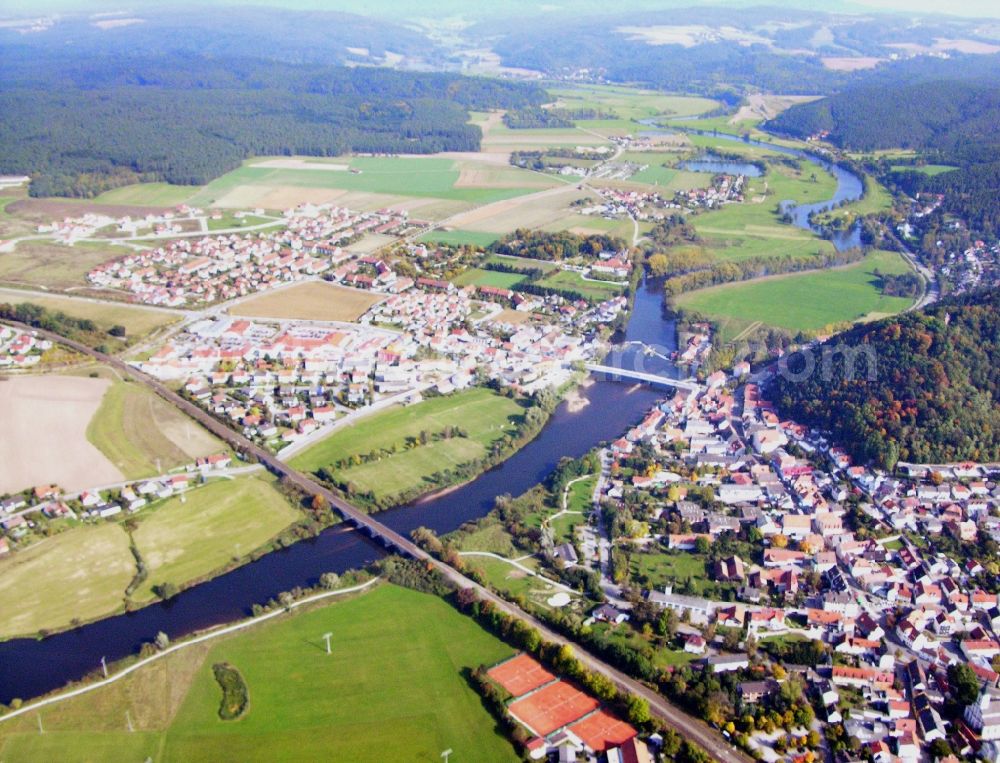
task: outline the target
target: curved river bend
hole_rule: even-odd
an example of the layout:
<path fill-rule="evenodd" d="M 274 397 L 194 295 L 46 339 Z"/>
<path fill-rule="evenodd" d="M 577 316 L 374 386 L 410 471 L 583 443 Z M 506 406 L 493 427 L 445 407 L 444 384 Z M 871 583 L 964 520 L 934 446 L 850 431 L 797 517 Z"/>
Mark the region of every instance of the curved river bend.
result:
<path fill-rule="evenodd" d="M 262 603 L 293 587 L 314 585 L 322 573 L 362 567 L 385 555 L 381 547 L 354 529 L 339 526 L 182 592 L 169 602 L 150 605 L 134 612 L 113 616 L 45 639 L 23 638 L 0 643 L 0 702 L 7 703 L 14 697 L 26 699 L 47 693 L 100 668 L 102 656 L 110 662 L 133 654 L 161 630 L 175 640 L 195 631 L 246 617 L 254 603 Z M 563 456 L 579 457 L 601 442 L 613 439 L 639 420 L 662 393 L 640 386 L 599 380 L 579 391 L 586 405 L 576 410 L 564 401 L 537 437 L 502 464 L 457 489 L 380 513 L 379 520 L 403 534 L 423 525 L 442 535 L 491 511 L 497 494 L 520 494 L 544 479 Z M 676 375 L 676 369 L 665 359 L 676 346 L 675 324 L 663 317 L 660 283 L 646 282 L 638 291 L 621 350 L 614 351 L 604 363 L 666 375 Z M 808 212 L 847 199 L 861 198 L 863 181 L 846 170 L 800 151 L 754 142 L 762 147 L 799 156 L 835 174 L 839 184 L 833 201 L 798 207 L 793 212 L 796 225 L 808 228 Z M 642 343 L 656 349 L 656 354 L 645 354 L 638 343 Z M 839 248 L 853 244 L 835 241 Z M 725 139 L 742 140 L 734 136 L 717 136 Z"/>

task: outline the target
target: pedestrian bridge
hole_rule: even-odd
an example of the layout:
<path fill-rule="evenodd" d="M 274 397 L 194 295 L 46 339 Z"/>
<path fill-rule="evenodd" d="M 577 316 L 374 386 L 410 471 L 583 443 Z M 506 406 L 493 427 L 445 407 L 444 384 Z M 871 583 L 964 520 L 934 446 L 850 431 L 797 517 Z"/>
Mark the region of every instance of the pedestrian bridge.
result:
<path fill-rule="evenodd" d="M 585 367 L 590 371 L 596 373 L 603 373 L 613 380 L 619 380 L 626 379 L 658 385 L 662 385 L 694 392 L 704 390 L 703 386 L 689 379 L 683 380 L 654 374 L 591 363 L 586 363 Z"/>

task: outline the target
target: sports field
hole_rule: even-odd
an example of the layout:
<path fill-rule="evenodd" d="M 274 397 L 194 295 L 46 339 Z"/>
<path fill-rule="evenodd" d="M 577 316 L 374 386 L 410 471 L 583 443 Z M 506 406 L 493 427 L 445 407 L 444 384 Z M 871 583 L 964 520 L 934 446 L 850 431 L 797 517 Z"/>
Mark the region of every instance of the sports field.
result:
<path fill-rule="evenodd" d="M 874 272 L 877 267 L 882 273 L 895 274 L 906 272 L 909 266 L 897 253 L 877 251 L 861 262 L 845 267 L 816 272 L 783 275 L 749 282 L 725 285 L 683 294 L 676 300 L 679 306 L 722 321 L 724 338 L 732 338 L 739 326 L 757 322 L 796 331 L 818 331 L 832 324 L 875 318 L 897 313 L 909 306 L 911 299 L 881 295 Z"/>
<path fill-rule="evenodd" d="M 230 309 L 231 315 L 247 317 L 309 320 L 316 321 L 355 321 L 373 305 L 383 300 L 384 296 L 372 292 L 349 288 L 321 281 L 300 284 L 263 293 L 250 299 L 242 301 Z"/>
<path fill-rule="evenodd" d="M 338 478 L 354 483 L 361 492 L 371 491 L 378 499 L 421 487 L 434 487 L 424 479 L 435 473 L 470 462 L 485 455 L 490 445 L 512 431 L 523 410 L 517 402 L 482 388 L 475 388 L 447 396 L 432 398 L 411 406 L 396 408 L 365 418 L 358 423 L 340 430 L 293 458 L 292 466 L 310 473 L 346 458 L 368 454 L 383 449 L 396 451 L 379 459 L 333 471 Z M 440 433 L 449 426 L 462 428 L 468 436 L 428 442 L 422 445 L 412 443 L 423 431 L 431 435 Z"/>
<path fill-rule="evenodd" d="M 42 629 L 55 629 L 69 625 L 74 618 L 86 620 L 102 614 L 109 614 L 122 606 L 124 591 L 135 574 L 135 566 L 127 535 L 118 524 L 103 524 L 72 529 L 37 543 L 30 548 L 11 554 L 0 560 L 0 638 L 35 634 Z"/>
<path fill-rule="evenodd" d="M 138 602 L 154 598 L 152 586 L 165 582 L 180 585 L 206 576 L 263 545 L 299 518 L 298 513 L 276 489 L 268 477 L 243 477 L 233 481 L 219 480 L 193 490 L 181 497 L 170 498 L 147 516 L 140 515 L 139 526 L 132 536 L 150 571 L 146 580 L 131 597 Z"/>
<path fill-rule="evenodd" d="M 416 239 L 420 242 L 436 243 L 457 246 L 467 245 L 486 248 L 499 238 L 498 234 L 480 231 L 454 230 L 433 230 Z"/>
<path fill-rule="evenodd" d="M 274 165 L 273 160 L 250 160 L 241 167 L 211 182 L 191 200 L 192 204 L 232 208 L 257 207 L 268 209 L 284 209 L 306 201 L 321 203 L 336 203 L 361 209 L 377 207 L 411 198 L 426 198 L 463 202 L 469 205 L 482 204 L 518 196 L 558 184 L 556 180 L 537 173 L 481 162 L 438 157 L 343 157 L 329 160 L 312 160 L 308 169 Z"/>
<path fill-rule="evenodd" d="M 270 622 L 207 645 L 179 651 L 117 683 L 43 712 L 46 734 L 40 734 L 34 713 L 0 725 L 0 758 L 9 763 L 44 760 L 78 763 L 112 759 L 194 763 L 224 760 L 288 762 L 306 760 L 357 761 L 439 761 L 442 749 L 453 749 L 451 760 L 496 763 L 519 760 L 510 744 L 496 730 L 494 721 L 462 672 L 509 657 L 511 649 L 436 597 L 385 584 L 358 596 Z M 241 672 L 249 691 L 249 710 L 236 722 L 222 722 L 217 715 L 222 694 L 212 674 L 212 664 L 227 662 Z M 332 632 L 332 654 L 326 654 L 321 635 Z M 124 721 L 127 710 L 137 728 L 129 733 Z"/>
<path fill-rule="evenodd" d="M 91 418 L 86 430 L 87 440 L 103 453 L 127 479 L 153 476 L 183 465 L 193 463 L 196 458 L 225 450 L 225 446 L 207 431 L 141 385 L 116 379 L 109 371 L 104 373 L 114 381 L 104 394 L 96 414 Z M 93 486 L 103 483 L 87 483 Z"/>

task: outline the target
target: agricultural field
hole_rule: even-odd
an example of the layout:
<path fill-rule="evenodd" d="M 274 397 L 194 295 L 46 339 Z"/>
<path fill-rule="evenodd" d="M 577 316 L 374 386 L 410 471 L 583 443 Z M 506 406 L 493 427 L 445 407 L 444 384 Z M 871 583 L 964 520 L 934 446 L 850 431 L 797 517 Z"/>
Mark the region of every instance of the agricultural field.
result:
<path fill-rule="evenodd" d="M 426 478 L 435 473 L 464 464 L 484 456 L 493 442 L 512 432 L 524 409 L 516 402 L 481 387 L 446 396 L 431 398 L 417 404 L 392 409 L 366 418 L 360 423 L 341 429 L 294 458 L 291 465 L 303 471 L 313 472 L 345 459 L 395 447 L 398 451 L 380 459 L 333 471 L 338 478 L 354 483 L 360 492 L 371 491 L 377 499 L 393 496 L 425 485 Z M 419 437 L 420 433 L 437 434 L 449 426 L 462 428 L 468 436 L 428 442 L 407 448 L 407 442 Z"/>
<path fill-rule="evenodd" d="M 475 160 L 437 157 L 346 157 L 332 160 L 250 160 L 241 167 L 211 182 L 191 200 L 191 204 L 228 208 L 260 207 L 266 209 L 285 209 L 307 201 L 338 204 L 360 209 L 374 209 L 415 199 L 436 199 L 463 203 L 466 207 L 515 197 L 556 185 L 559 181 L 537 173 Z M 413 205 L 415 214 L 426 215 L 420 205 Z"/>
<path fill-rule="evenodd" d="M 60 704 L 57 711 L 44 712 L 46 734 L 39 735 L 34 713 L 0 726 L 0 756 L 9 763 L 54 759 L 70 763 L 126 757 L 158 763 L 240 760 L 295 761 L 305 759 L 348 760 L 438 760 L 443 749 L 453 749 L 453 760 L 495 763 L 519 760 L 512 747 L 495 728 L 496 724 L 462 674 L 482 664 L 491 665 L 512 656 L 513 650 L 436 597 L 385 584 L 359 595 L 268 622 L 238 634 L 176 652 L 114 684 Z M 218 714 L 221 693 L 211 668 L 222 661 L 238 669 L 249 691 L 247 713 L 237 721 L 220 721 Z M 327 656 L 321 634 L 333 633 L 333 653 Z M 129 734 L 123 720 L 129 711 L 137 731 Z"/>
<path fill-rule="evenodd" d="M 228 310 L 230 314 L 241 317 L 354 322 L 374 305 L 383 300 L 384 296 L 367 291 L 340 286 L 323 281 L 315 281 L 269 291 L 240 302 Z"/>
<path fill-rule="evenodd" d="M 524 274 L 494 271 L 477 268 L 472 268 L 462 273 L 453 280 L 456 285 L 462 287 L 469 285 L 482 286 L 489 286 L 509 289 L 526 279 Z"/>
<path fill-rule="evenodd" d="M 100 407 L 104 396 L 111 384 L 108 380 L 50 374 L 13 377 L 0 380 L 0 419 L 5 427 L 0 441 L 0 494 L 11 493 L 35 486 L 56 483 L 65 490 L 78 490 L 101 484 L 109 484 L 122 480 L 122 472 L 87 438 L 87 428 Z"/>
<path fill-rule="evenodd" d="M 296 520 L 299 514 L 275 488 L 269 478 L 253 477 L 214 481 L 158 503 L 130 518 L 137 525 L 131 537 L 149 570 L 149 576 L 133 594 L 132 600 L 145 604 L 154 598 L 152 586 L 166 582 L 178 586 L 207 577 L 265 544 Z M 126 589 L 137 573 L 136 561 L 130 549 L 130 539 L 122 522 L 103 522 L 95 525 L 73 526 L 0 560 L 0 606 L 6 616 L 0 624 L 0 638 L 68 627 L 74 620 L 87 621 L 119 612 L 124 606 Z"/>
<path fill-rule="evenodd" d="M 54 629 L 68 626 L 73 618 L 84 620 L 115 611 L 122 607 L 124 591 L 134 576 L 136 569 L 126 532 L 118 524 L 102 524 L 68 530 L 0 560 L 0 609 L 5 615 L 0 621 L 0 638 L 35 634 L 44 629 Z"/>
<path fill-rule="evenodd" d="M 150 573 L 145 581 L 131 597 L 140 602 L 154 599 L 153 586 L 165 582 L 181 585 L 207 576 L 265 544 L 298 519 L 300 515 L 275 488 L 269 478 L 253 476 L 233 480 L 219 480 L 200 487 L 181 497 L 170 498 L 148 515 L 139 515 L 139 526 L 132 535 Z"/>
<path fill-rule="evenodd" d="M 127 480 L 162 474 L 174 468 L 195 462 L 196 458 L 224 451 L 226 447 L 205 429 L 138 383 L 122 381 L 112 372 L 105 370 L 104 374 L 113 381 L 104 394 L 97 412 L 91 418 L 86 430 L 87 440 L 106 456 Z"/>
<path fill-rule="evenodd" d="M 566 218 L 579 218 L 570 205 L 580 199 L 597 201 L 600 197 L 596 193 L 570 185 L 563 184 L 532 195 L 499 201 L 459 213 L 449 219 L 449 225 L 464 230 L 490 233 L 495 237 L 512 232 L 520 228 L 538 228 L 550 225 Z"/>
<path fill-rule="evenodd" d="M 581 85 L 567 88 L 548 88 L 549 92 L 557 97 L 557 105 L 571 110 L 594 109 L 615 113 L 618 118 L 629 121 L 657 117 L 690 117 L 710 111 L 718 107 L 720 103 L 707 98 L 678 95 L 670 95 L 653 91 L 626 87 L 602 85 Z"/>
<path fill-rule="evenodd" d="M 125 326 L 127 337 L 132 340 L 142 337 L 177 321 L 180 316 L 165 309 L 150 308 L 123 303 L 101 302 L 80 298 L 0 288 L 0 303 L 18 304 L 25 303 L 35 304 L 53 312 L 58 311 L 75 318 L 92 320 L 99 329 L 106 332 L 115 325 Z"/>
<path fill-rule="evenodd" d="M 186 202 L 200 190 L 202 186 L 192 186 L 174 185 L 167 183 L 158 182 L 129 185 L 107 191 L 94 198 L 94 203 L 102 204 L 165 207 L 177 206 Z"/>
<path fill-rule="evenodd" d="M 933 164 L 925 164 L 923 165 L 891 165 L 891 171 L 898 172 L 912 171 L 922 173 L 931 177 L 957 169 L 959 168 L 953 165 Z"/>
<path fill-rule="evenodd" d="M 874 270 L 889 274 L 905 273 L 909 267 L 897 252 L 876 251 L 862 261 L 848 266 L 815 272 L 783 275 L 747 282 L 718 286 L 681 295 L 676 301 L 679 307 L 700 313 L 720 321 L 724 341 L 730 340 L 749 324 L 757 322 L 794 331 L 817 332 L 833 324 L 873 319 L 897 313 L 910 306 L 912 299 L 884 296 L 880 292 Z"/>
<path fill-rule="evenodd" d="M 605 300 L 621 294 L 624 288 L 623 283 L 600 281 L 584 280 L 579 272 L 560 270 L 545 277 L 537 282 L 540 286 L 581 293 L 586 299 L 597 300 Z"/>

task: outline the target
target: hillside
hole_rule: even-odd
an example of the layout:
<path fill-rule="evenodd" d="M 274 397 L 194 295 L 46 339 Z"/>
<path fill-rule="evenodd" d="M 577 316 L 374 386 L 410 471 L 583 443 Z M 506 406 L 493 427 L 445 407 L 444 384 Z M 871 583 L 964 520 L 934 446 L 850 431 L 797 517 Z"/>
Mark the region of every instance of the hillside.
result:
<path fill-rule="evenodd" d="M 534 86 L 447 74 L 399 72 L 387 69 L 284 64 L 251 60 L 161 56 L 148 58 L 113 58 L 83 61 L 20 62 L 0 75 L 0 174 L 24 174 L 32 176 L 31 195 L 91 197 L 113 187 L 139 182 L 163 181 L 185 185 L 200 185 L 237 167 L 243 159 L 256 155 L 338 155 L 350 152 L 407 153 L 479 150 L 480 127 L 468 124 L 468 109 L 515 108 L 537 105 L 546 99 L 543 90 Z"/>
<path fill-rule="evenodd" d="M 943 301 L 928 309 L 860 326 L 822 345 L 819 353 L 831 353 L 827 364 L 819 360 L 804 380 L 779 376 L 768 391 L 783 415 L 827 431 L 857 459 L 892 468 L 897 460 L 930 463 L 966 460 L 989 461 L 1000 457 L 1000 293 L 983 293 Z M 791 372 L 805 371 L 800 357 L 789 361 Z M 854 352 L 855 364 L 841 351 Z"/>

